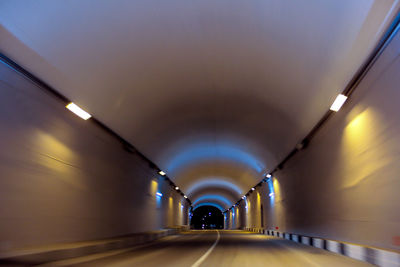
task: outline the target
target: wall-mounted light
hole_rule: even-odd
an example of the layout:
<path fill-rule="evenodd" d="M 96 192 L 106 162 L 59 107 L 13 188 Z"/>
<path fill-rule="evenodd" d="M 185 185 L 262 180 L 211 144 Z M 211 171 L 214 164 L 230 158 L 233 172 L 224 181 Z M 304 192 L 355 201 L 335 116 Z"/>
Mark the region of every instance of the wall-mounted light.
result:
<path fill-rule="evenodd" d="M 162 193 L 158 192 L 156 194 L 157 196 L 162 197 L 164 195 Z"/>
<path fill-rule="evenodd" d="M 165 176 L 167 174 L 163 171 L 161 169 L 158 173 L 163 176 Z"/>
<path fill-rule="evenodd" d="M 91 116 L 90 114 L 85 111 L 75 104 L 71 102 L 65 107 L 81 118 L 85 120 L 89 119 Z"/>
<path fill-rule="evenodd" d="M 188 196 L 184 195 L 184 198 L 187 199 L 187 197 Z"/>
<path fill-rule="evenodd" d="M 339 94 L 336 98 L 334 102 L 330 108 L 330 110 L 334 111 L 336 112 L 340 110 L 340 109 L 347 99 L 347 96 L 343 95 L 344 94 Z"/>
<path fill-rule="evenodd" d="M 273 176 L 271 174 L 267 174 L 266 176 L 267 178 L 271 178 Z"/>
<path fill-rule="evenodd" d="M 176 185 L 175 190 L 179 190 L 179 187 L 177 186 Z"/>
<path fill-rule="evenodd" d="M 253 191 L 256 189 L 254 187 L 250 189 Z"/>

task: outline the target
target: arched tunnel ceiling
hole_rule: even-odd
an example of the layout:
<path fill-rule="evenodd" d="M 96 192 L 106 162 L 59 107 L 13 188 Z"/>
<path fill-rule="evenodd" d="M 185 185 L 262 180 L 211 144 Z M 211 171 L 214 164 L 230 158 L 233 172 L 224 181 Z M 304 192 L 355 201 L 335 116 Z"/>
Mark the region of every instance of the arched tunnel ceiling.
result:
<path fill-rule="evenodd" d="M 262 175 L 282 159 L 319 119 L 375 46 L 399 6 L 398 1 L 367 0 L 287 1 L 276 0 L 248 1 L 226 0 L 214 1 L 121 1 L 91 1 L 87 0 L 55 1 L 46 0 L 30 1 L 3 0 L 0 4 L 0 50 L 8 56 L 75 102 L 130 142 L 170 175 L 176 184 L 197 204 L 212 203 L 226 207 L 261 179 Z"/>

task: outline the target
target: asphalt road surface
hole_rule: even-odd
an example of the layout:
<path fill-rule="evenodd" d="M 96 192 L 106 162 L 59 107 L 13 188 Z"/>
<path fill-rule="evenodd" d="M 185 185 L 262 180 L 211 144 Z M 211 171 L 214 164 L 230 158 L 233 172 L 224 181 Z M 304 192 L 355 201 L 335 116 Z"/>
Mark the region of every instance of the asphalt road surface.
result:
<path fill-rule="evenodd" d="M 225 266 L 252 266 L 305 266 L 309 267 L 318 266 L 351 267 L 372 265 L 320 249 L 300 244 L 284 239 L 241 231 L 209 230 L 211 231 L 190 231 L 179 235 L 166 237 L 152 243 L 134 248 L 117 250 L 84 257 L 49 263 L 48 266 L 112 266 L 116 267 L 129 266 L 160 266 L 164 267 L 171 266 L 178 267 L 182 266 L 189 267 L 210 266 L 214 267 Z"/>

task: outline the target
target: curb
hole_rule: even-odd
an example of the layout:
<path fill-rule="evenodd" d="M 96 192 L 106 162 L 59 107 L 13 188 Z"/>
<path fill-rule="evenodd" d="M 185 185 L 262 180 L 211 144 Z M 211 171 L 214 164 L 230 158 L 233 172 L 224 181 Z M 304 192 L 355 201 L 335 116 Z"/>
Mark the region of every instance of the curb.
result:
<path fill-rule="evenodd" d="M 6 252 L 0 252 L 0 265 L 3 264 L 42 264 L 48 262 L 58 261 L 73 258 L 104 252 L 111 250 L 120 249 L 143 244 L 153 241 L 166 236 L 177 234 L 180 230 L 178 229 L 166 229 L 164 230 L 156 231 L 132 234 L 130 235 L 107 239 L 84 242 L 80 242 L 64 244 L 57 244 L 50 247 L 48 246 L 42 248 L 40 247 L 29 249 L 24 249 Z"/>
<path fill-rule="evenodd" d="M 281 238 L 322 249 L 335 253 L 343 255 L 358 260 L 370 263 L 376 265 L 384 267 L 400 267 L 400 254 L 396 252 L 377 248 L 368 247 L 356 244 L 354 244 L 332 240 L 313 237 L 290 233 L 281 232 L 272 230 L 268 230 L 262 229 L 264 234 Z M 261 229 L 254 228 L 257 230 L 249 230 L 258 232 Z"/>

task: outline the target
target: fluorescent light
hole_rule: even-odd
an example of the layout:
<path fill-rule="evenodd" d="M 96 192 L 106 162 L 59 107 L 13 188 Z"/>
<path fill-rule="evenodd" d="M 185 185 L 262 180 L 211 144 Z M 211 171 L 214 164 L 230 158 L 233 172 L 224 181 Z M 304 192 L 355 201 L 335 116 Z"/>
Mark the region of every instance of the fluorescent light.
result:
<path fill-rule="evenodd" d="M 71 102 L 65 107 L 74 113 L 78 116 L 85 120 L 89 119 L 91 116 L 91 115 L 79 107 L 75 104 Z"/>
<path fill-rule="evenodd" d="M 165 176 L 166 174 L 164 171 L 160 170 L 159 173 L 160 175 Z"/>
<path fill-rule="evenodd" d="M 330 108 L 330 110 L 334 111 L 336 112 L 340 110 L 340 109 L 347 99 L 347 96 L 343 95 L 344 94 L 339 94 L 336 98 L 334 102 Z"/>
<path fill-rule="evenodd" d="M 175 187 L 175 190 L 179 190 L 179 187 Z"/>
<path fill-rule="evenodd" d="M 273 176 L 271 174 L 267 174 L 266 176 L 267 178 L 271 178 Z"/>
<path fill-rule="evenodd" d="M 253 191 L 256 189 L 254 187 L 250 189 Z"/>
<path fill-rule="evenodd" d="M 156 195 L 161 197 L 162 195 L 163 197 L 163 194 L 159 192 L 157 192 Z"/>

